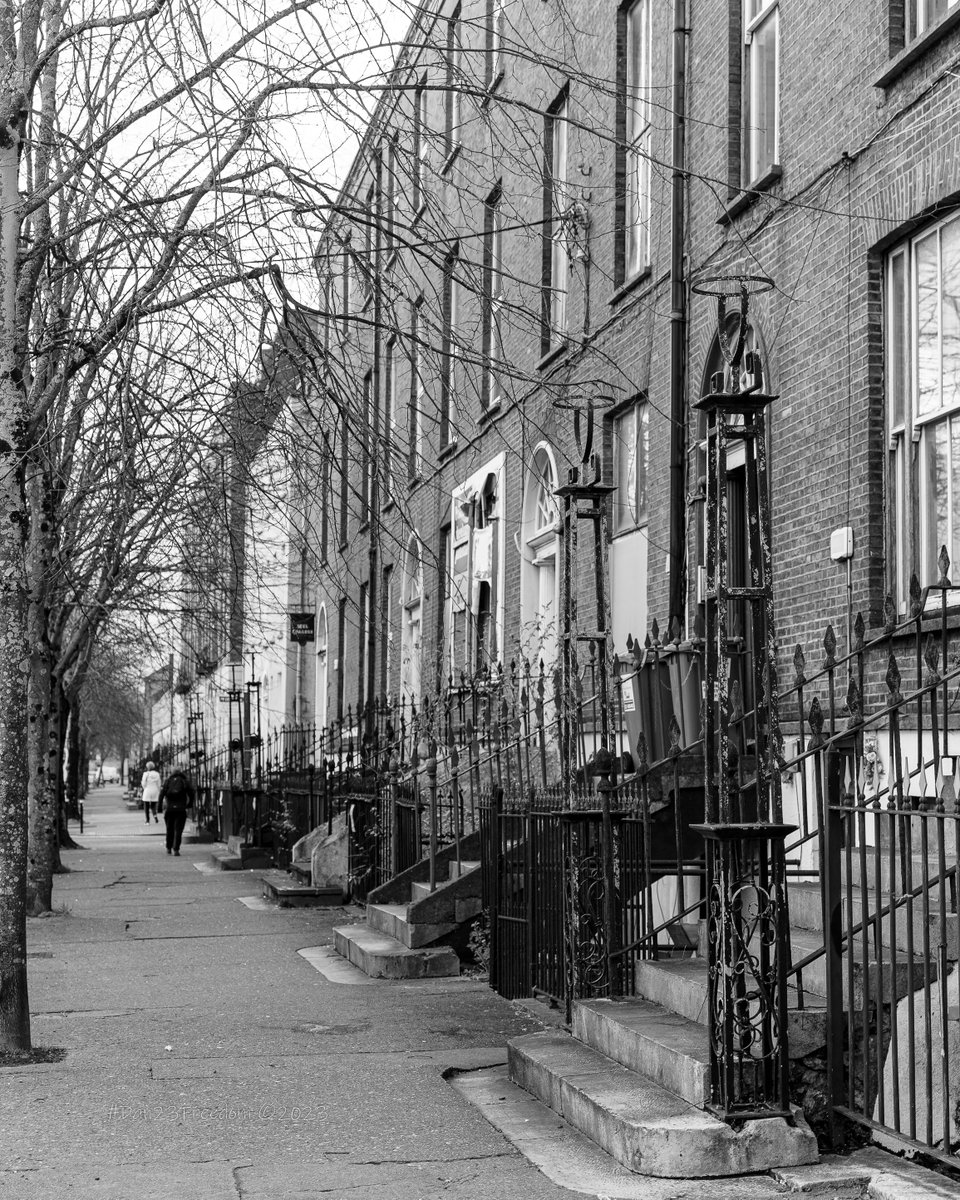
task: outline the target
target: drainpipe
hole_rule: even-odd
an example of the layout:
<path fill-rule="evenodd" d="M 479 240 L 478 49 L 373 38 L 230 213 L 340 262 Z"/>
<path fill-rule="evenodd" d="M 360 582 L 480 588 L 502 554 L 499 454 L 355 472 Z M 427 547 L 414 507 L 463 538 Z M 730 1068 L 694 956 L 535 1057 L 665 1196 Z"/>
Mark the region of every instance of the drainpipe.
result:
<path fill-rule="evenodd" d="M 684 271 L 685 136 L 686 48 L 686 0 L 674 0 L 674 21 L 672 121 L 671 288 L 671 334 L 670 367 L 671 390 L 669 593 L 670 627 L 677 620 L 682 631 L 686 605 L 685 550 L 686 542 L 685 467 L 686 414 L 685 391 L 686 290 Z"/>

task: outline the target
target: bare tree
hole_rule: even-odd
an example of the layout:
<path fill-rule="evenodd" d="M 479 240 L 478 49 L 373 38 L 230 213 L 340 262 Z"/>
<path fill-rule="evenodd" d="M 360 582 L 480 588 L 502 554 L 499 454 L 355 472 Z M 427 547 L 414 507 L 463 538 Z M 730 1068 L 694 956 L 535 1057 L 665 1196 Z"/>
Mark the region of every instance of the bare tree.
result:
<path fill-rule="evenodd" d="M 0 687 L 0 1050 L 25 1051 L 29 1046 L 25 943 L 28 786 L 30 795 L 30 903 L 36 912 L 49 905 L 59 772 L 59 689 L 81 678 L 105 623 L 118 608 L 147 601 L 169 568 L 186 480 L 202 466 L 204 448 L 220 437 L 230 387 L 247 373 L 267 326 L 270 297 L 262 285 L 278 262 L 303 252 L 303 234 L 289 216 L 304 205 L 285 160 L 291 118 L 307 104 L 319 112 L 345 74 L 340 58 L 361 19 L 311 0 L 292 0 L 268 14 L 247 0 L 148 0 L 117 5 L 106 0 L 0 0 L 0 485 L 4 503 L 0 552 Z M 330 148 L 324 145 L 299 165 L 315 168 Z"/>

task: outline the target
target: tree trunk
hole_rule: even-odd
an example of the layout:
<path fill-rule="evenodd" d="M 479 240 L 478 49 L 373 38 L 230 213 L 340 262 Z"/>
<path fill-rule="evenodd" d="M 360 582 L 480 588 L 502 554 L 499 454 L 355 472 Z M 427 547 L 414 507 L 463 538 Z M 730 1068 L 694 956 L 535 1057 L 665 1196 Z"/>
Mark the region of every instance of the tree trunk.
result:
<path fill-rule="evenodd" d="M 87 739 L 86 735 L 79 735 L 79 747 L 77 769 L 78 767 L 78 796 L 82 799 L 87 795 L 89 780 L 89 755 Z"/>
<path fill-rule="evenodd" d="M 79 817 L 79 810 L 78 805 L 83 793 L 80 788 L 80 763 L 81 747 L 79 713 L 79 701 L 76 697 L 68 695 L 67 700 L 69 707 L 69 736 L 67 786 L 67 801 L 74 816 Z"/>
<path fill-rule="evenodd" d="M 20 220 L 17 138 L 8 126 L 0 128 L 0 1050 L 25 1051 L 30 1049 L 30 1026 L 27 983 L 25 881 L 27 846 L 26 682 L 29 662 L 24 581 L 24 533 L 27 518 L 21 466 L 22 438 L 25 417 L 17 331 L 16 280 L 17 243 Z M 0 83 L 0 100 L 5 118 L 13 106 L 9 78 Z"/>
<path fill-rule="evenodd" d="M 27 615 L 30 661 L 27 695 L 28 720 L 27 733 L 28 777 L 28 851 L 26 897 L 28 915 L 35 916 L 52 909 L 53 874 L 59 863 L 56 776 L 59 761 L 57 724 L 58 708 L 52 686 L 51 656 L 48 632 L 46 581 L 49 577 L 49 552 L 50 522 L 44 495 L 44 482 L 40 471 L 33 471 L 28 478 L 27 488 L 32 518 L 28 540 L 26 565 L 30 586 Z"/>
<path fill-rule="evenodd" d="M 56 776 L 57 788 L 57 805 L 59 816 L 59 846 L 69 848 L 77 848 L 77 844 L 69 834 L 68 817 L 79 818 L 79 810 L 74 803 L 73 811 L 69 810 L 68 799 L 63 767 L 66 755 L 67 738 L 70 716 L 70 705 L 61 679 L 58 675 L 54 681 L 55 697 L 58 711 L 57 726 L 58 750 L 58 760 Z"/>

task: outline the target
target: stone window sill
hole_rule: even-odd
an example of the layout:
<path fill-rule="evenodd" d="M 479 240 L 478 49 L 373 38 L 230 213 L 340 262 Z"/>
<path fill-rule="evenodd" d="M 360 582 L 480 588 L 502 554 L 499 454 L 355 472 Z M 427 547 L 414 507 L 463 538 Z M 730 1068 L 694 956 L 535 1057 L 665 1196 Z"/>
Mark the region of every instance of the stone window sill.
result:
<path fill-rule="evenodd" d="M 782 178 L 782 167 L 778 164 L 772 164 L 766 172 L 751 183 L 728 201 L 727 205 L 717 224 L 725 226 L 730 224 L 738 215 L 750 207 L 777 182 Z"/>

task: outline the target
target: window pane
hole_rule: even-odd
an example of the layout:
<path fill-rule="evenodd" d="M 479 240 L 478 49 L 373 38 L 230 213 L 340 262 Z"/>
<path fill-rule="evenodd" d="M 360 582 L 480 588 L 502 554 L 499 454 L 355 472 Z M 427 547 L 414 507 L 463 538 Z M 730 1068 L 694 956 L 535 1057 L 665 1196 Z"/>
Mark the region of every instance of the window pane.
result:
<path fill-rule="evenodd" d="M 911 14 L 908 24 L 908 36 L 916 36 L 935 24 L 957 0 L 911 0 L 910 6 Z"/>
<path fill-rule="evenodd" d="M 934 233 L 916 243 L 916 290 L 917 360 L 917 411 L 921 415 L 936 411 L 940 404 L 939 298 L 938 235 Z"/>
<path fill-rule="evenodd" d="M 635 274 L 645 267 L 648 260 L 647 238 L 648 228 L 647 198 L 649 194 L 649 160 L 646 154 L 649 144 L 648 139 L 644 139 L 638 152 L 632 149 L 626 154 L 626 182 L 627 188 L 626 233 L 627 237 L 625 270 L 627 276 Z"/>
<path fill-rule="evenodd" d="M 891 263 L 889 296 L 890 300 L 888 377 L 890 390 L 890 417 L 893 428 L 901 426 L 905 419 L 905 407 L 908 354 L 909 345 L 905 323 L 907 308 L 905 293 L 905 255 L 901 253 L 894 257 Z"/>
<path fill-rule="evenodd" d="M 753 31 L 749 49 L 749 90 L 747 120 L 747 135 L 748 153 L 747 170 L 750 181 L 761 177 L 778 159 L 777 66 L 778 10 L 774 9 Z"/>
<path fill-rule="evenodd" d="M 907 552 L 907 531 L 903 499 L 904 495 L 903 482 L 904 463 L 903 440 L 901 436 L 897 443 L 897 449 L 891 457 L 890 483 L 891 487 L 890 501 L 893 518 L 893 527 L 895 564 L 894 575 L 897 596 L 902 610 L 907 592 L 907 574 L 906 570 Z"/>
<path fill-rule="evenodd" d="M 960 220 L 955 220 L 941 228 L 941 280 L 942 362 L 942 403 L 944 407 L 960 404 Z"/>
<path fill-rule="evenodd" d="M 614 450 L 616 487 L 614 510 L 614 533 L 634 527 L 637 499 L 637 408 L 632 409 L 618 418 L 614 424 Z"/>
<path fill-rule="evenodd" d="M 639 410 L 639 426 L 636 451 L 636 489 L 635 512 L 637 524 L 646 523 L 648 510 L 648 499 L 647 492 L 649 457 L 649 410 L 647 404 L 643 404 Z"/>
<path fill-rule="evenodd" d="M 649 121 L 648 108 L 649 103 L 648 40 L 648 0 L 638 0 L 628 12 L 627 23 L 626 105 L 627 121 L 627 139 L 631 144 L 641 134 Z"/>
<path fill-rule="evenodd" d="M 950 423 L 950 489 L 951 495 L 950 518 L 950 538 L 945 540 L 952 563 L 960 563 L 960 419 L 953 419 Z"/>
<path fill-rule="evenodd" d="M 949 542 L 948 527 L 949 478 L 948 467 L 948 422 L 939 422 L 929 431 L 925 441 L 927 499 L 925 516 L 924 551 L 921 565 L 921 583 L 931 583 L 935 577 L 935 564 L 940 547 Z"/>
<path fill-rule="evenodd" d="M 748 23 L 754 20 L 763 10 L 772 6 L 775 0 L 747 0 L 747 19 Z"/>

